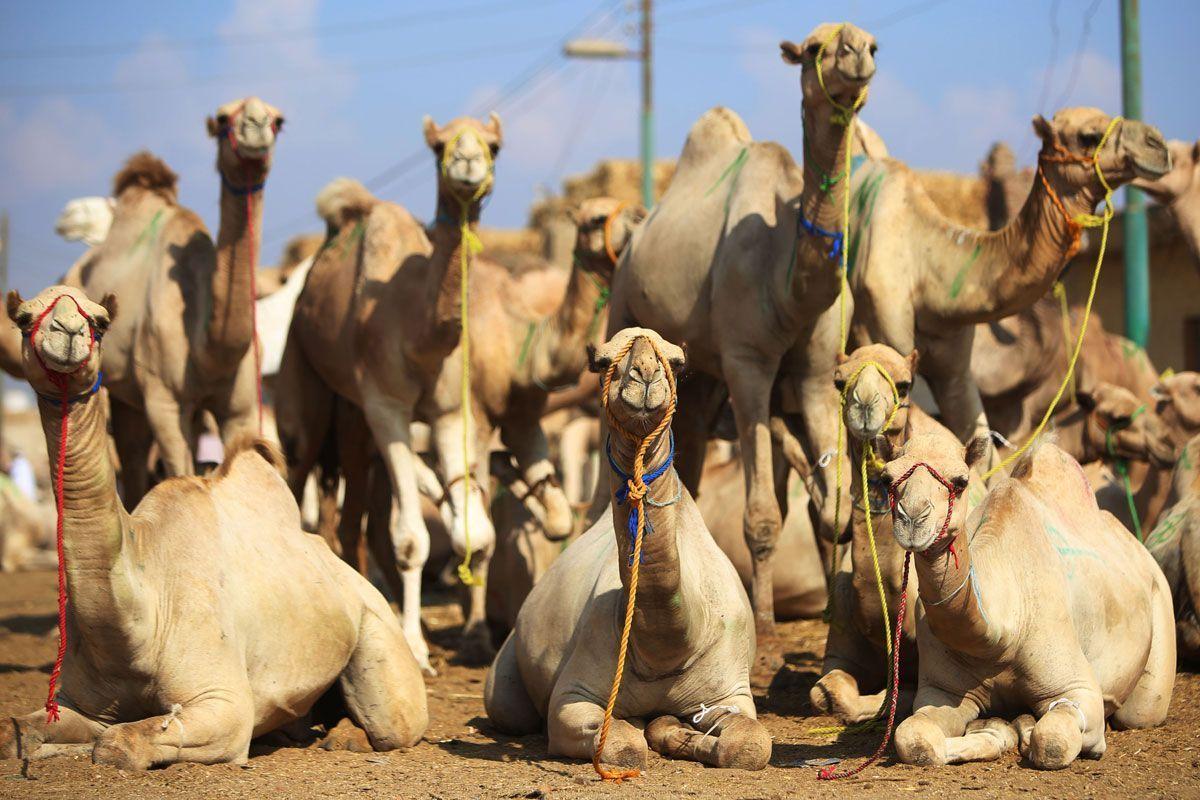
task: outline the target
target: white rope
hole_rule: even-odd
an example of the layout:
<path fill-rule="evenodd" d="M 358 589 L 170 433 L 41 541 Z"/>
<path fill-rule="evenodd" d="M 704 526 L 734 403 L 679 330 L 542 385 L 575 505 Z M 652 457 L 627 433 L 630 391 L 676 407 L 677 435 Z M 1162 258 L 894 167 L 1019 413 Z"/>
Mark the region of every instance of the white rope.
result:
<path fill-rule="evenodd" d="M 731 714 L 736 714 L 741 713 L 739 707 L 731 705 L 721 705 L 707 706 L 702 702 L 700 705 L 700 711 L 691 718 L 694 725 L 698 725 L 702 723 L 705 717 L 711 712 L 719 710 L 723 710 L 727 711 Z M 719 718 L 705 733 L 707 737 L 717 726 L 720 722 Z"/>
<path fill-rule="evenodd" d="M 1082 711 L 1079 703 L 1069 698 L 1064 697 L 1055 700 L 1051 702 L 1047 710 L 1047 714 L 1054 710 L 1057 706 L 1069 706 L 1074 710 L 1079 719 L 1080 728 L 1081 732 L 1086 731 L 1087 727 L 1087 722 L 1086 717 Z"/>
<path fill-rule="evenodd" d="M 994 441 L 1005 448 L 1012 449 L 1016 446 L 1011 441 L 1000 432 L 996 430 L 990 430 L 990 434 Z"/>
<path fill-rule="evenodd" d="M 831 462 L 835 454 L 834 451 L 827 451 L 820 456 L 817 462 L 817 466 L 822 469 L 825 469 Z"/>
<path fill-rule="evenodd" d="M 183 708 L 181 704 L 176 703 L 171 706 L 170 711 L 166 716 L 161 724 L 161 730 L 165 732 L 173 721 L 178 725 L 180 732 L 179 743 L 176 749 L 181 752 L 184 745 L 185 731 L 183 723 L 180 718 Z"/>

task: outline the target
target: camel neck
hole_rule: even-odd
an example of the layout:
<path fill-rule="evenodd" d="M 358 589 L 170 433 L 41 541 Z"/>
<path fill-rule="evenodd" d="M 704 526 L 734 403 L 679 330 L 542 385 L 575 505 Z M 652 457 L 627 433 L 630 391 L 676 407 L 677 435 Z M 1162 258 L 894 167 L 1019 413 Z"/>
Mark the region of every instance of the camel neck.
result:
<path fill-rule="evenodd" d="M 207 329 L 209 345 L 221 363 L 231 360 L 236 364 L 254 341 L 254 280 L 261 246 L 262 230 L 262 201 L 267 169 L 261 162 L 243 161 L 236 175 L 221 173 L 220 218 L 216 247 L 216 262 L 211 285 L 212 302 Z"/>
<path fill-rule="evenodd" d="M 850 145 L 847 127 L 833 122 L 833 109 L 825 102 L 803 104 L 804 173 L 803 188 L 799 199 L 797 235 L 794 264 L 788 264 L 788 274 L 794 276 L 790 286 L 791 294 L 806 306 L 816 301 L 823 310 L 839 287 L 838 272 L 841 262 L 840 249 L 845 246 L 844 205 L 849 179 L 845 163 L 847 149 Z"/>
<path fill-rule="evenodd" d="M 464 246 L 469 263 L 474 263 L 475 257 L 463 235 L 465 228 L 471 238 L 477 236 L 480 205 L 478 201 L 469 203 L 465 208 L 459 198 L 444 190 L 440 190 L 437 203 L 437 215 L 430 232 L 432 251 L 428 278 L 429 306 L 434 309 L 434 317 L 425 350 L 447 354 L 457 346 L 460 338 L 463 313 L 461 291 Z"/>
<path fill-rule="evenodd" d="M 68 423 L 63 476 L 63 541 L 70 612 L 74 615 L 82 635 L 109 624 L 119 599 L 128 597 L 127 577 L 122 566 L 122 550 L 130 521 L 115 488 L 115 473 L 108 456 L 108 435 L 103 400 L 93 393 L 84 399 L 68 403 Z M 39 410 L 46 440 L 52 480 L 60 451 L 62 407 L 44 397 L 39 399 Z"/>
<path fill-rule="evenodd" d="M 878 592 L 874 570 L 875 558 L 877 554 L 889 610 L 893 611 L 898 607 L 899 595 L 902 590 L 904 551 L 892 536 L 892 524 L 888 500 L 888 481 L 868 464 L 867 474 L 868 486 L 864 489 L 861 476 L 862 442 L 849 435 L 848 440 L 851 463 L 851 499 L 854 507 L 851 512 L 852 530 L 851 551 L 854 587 L 859 600 L 860 623 L 872 628 L 879 626 Z M 893 450 L 907 441 L 909 431 L 907 424 L 875 439 L 874 450 L 878 455 L 885 435 Z M 872 531 L 868 533 L 865 516 L 872 511 Z M 875 541 L 873 554 L 871 540 L 872 533 Z M 880 625 L 880 640 L 885 637 Z"/>
<path fill-rule="evenodd" d="M 679 546 L 679 526 L 682 485 L 673 466 L 668 463 L 672 449 L 669 436 L 664 434 L 648 451 L 645 460 L 645 474 L 649 489 L 640 509 L 646 514 L 632 637 L 635 668 L 659 674 L 678 668 L 691 652 L 694 633 L 690 624 L 687 605 L 682 582 Z M 622 586 L 627 598 L 632 572 L 633 538 L 630 533 L 631 505 L 625 496 L 626 480 L 614 470 L 610 470 L 614 534 L 617 538 L 617 554 Z M 616 441 L 616 436 L 610 444 L 611 458 L 625 476 L 632 473 L 635 450 L 633 443 Z M 650 475 L 662 472 L 651 482 Z"/>
<path fill-rule="evenodd" d="M 1139 460 L 1126 460 L 1126 466 L 1131 486 L 1135 488 L 1133 494 L 1133 501 L 1139 517 L 1143 538 L 1148 535 L 1166 506 L 1172 487 L 1169 471 L 1158 468 Z M 1125 489 L 1122 477 L 1118 474 L 1117 479 L 1121 484 L 1121 489 Z"/>
<path fill-rule="evenodd" d="M 952 650 L 980 658 L 998 655 L 997 643 L 990 638 L 992 633 L 979 582 L 979 571 L 972 563 L 971 542 L 987 520 L 982 514 L 976 523 L 975 534 L 969 537 L 962 527 L 951 534 L 951 545 L 936 548 L 936 552 L 915 553 L 912 557 L 918 578 L 919 591 L 925 619 L 936 637 Z"/>
<path fill-rule="evenodd" d="M 1067 191 L 1056 178 L 1052 164 L 1045 164 L 1043 175 L 1036 176 L 1029 194 L 1015 218 L 997 232 L 980 232 L 964 229 L 945 219 L 926 196 L 912 206 L 926 221 L 917 228 L 923 237 L 936 239 L 936 246 L 921 249 L 926 272 L 921 284 L 927 307 L 944 322 L 966 325 L 999 320 L 1032 305 L 1049 290 L 1079 246 L 1078 229 L 1072 220 L 1082 214 L 1090 214 L 1103 196 L 1091 185 Z"/>
<path fill-rule="evenodd" d="M 575 382 L 586 365 L 586 348 L 599 330 L 609 297 L 611 269 L 576 258 L 562 303 L 541 328 L 533 330 L 529 343 L 530 352 L 526 354 L 530 377 L 540 386 L 557 386 Z"/>

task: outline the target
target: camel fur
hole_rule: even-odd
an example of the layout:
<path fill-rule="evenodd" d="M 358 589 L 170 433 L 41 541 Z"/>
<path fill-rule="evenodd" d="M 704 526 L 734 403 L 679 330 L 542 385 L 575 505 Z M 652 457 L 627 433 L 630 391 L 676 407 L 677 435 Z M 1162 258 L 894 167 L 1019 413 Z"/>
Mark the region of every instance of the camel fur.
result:
<path fill-rule="evenodd" d="M 1155 200 L 1168 208 L 1175 219 L 1199 270 L 1200 266 L 1200 139 L 1193 143 L 1171 139 L 1167 144 L 1172 160 L 1171 170 L 1157 179 L 1136 179 L 1133 185 L 1144 190 Z"/>
<path fill-rule="evenodd" d="M 157 485 L 130 515 L 121 505 L 108 452 L 104 406 L 94 389 L 103 358 L 98 336 L 113 330 L 114 296 L 94 304 L 78 289 L 56 285 L 26 303 L 10 292 L 7 312 L 27 336 L 22 357 L 26 376 L 37 393 L 52 466 L 60 453 L 60 398 L 68 396 L 69 434 L 66 443 L 62 526 L 68 596 L 66 636 L 69 643 L 57 696 L 62 718 L 52 723 L 43 709 L 0 726 L 0 758 L 30 757 L 68 745 L 90 745 L 93 761 L 132 770 L 179 762 L 246 763 L 251 740 L 304 717 L 322 695 L 337 683 L 353 721 L 363 728 L 371 747 L 380 751 L 415 746 L 429 723 L 421 673 L 386 602 L 376 589 L 333 555 L 320 539 L 302 532 L 298 510 L 279 471 L 283 460 L 267 442 L 244 436 L 229 448 L 225 462 L 212 478 L 178 477 Z"/>

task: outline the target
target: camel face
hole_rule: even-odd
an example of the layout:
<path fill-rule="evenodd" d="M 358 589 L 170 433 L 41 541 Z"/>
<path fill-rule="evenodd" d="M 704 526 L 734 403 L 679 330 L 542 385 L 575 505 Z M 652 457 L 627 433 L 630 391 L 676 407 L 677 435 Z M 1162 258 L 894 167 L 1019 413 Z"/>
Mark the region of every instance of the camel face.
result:
<path fill-rule="evenodd" d="M 986 457 L 988 443 L 984 437 L 977 438 L 965 447 L 947 429 L 913 436 L 900 451 L 898 457 L 886 464 L 884 475 L 891 485 L 894 502 L 893 513 L 893 532 L 900 546 L 912 552 L 924 552 L 961 528 L 966 516 L 966 504 L 957 500 L 967 486 L 970 469 Z"/>
<path fill-rule="evenodd" d="M 884 433 L 884 427 L 891 417 L 894 426 L 904 427 L 905 421 L 905 410 L 917 359 L 916 350 L 905 359 L 890 347 L 883 345 L 869 345 L 858 349 L 848 356 L 839 355 L 839 363 L 834 372 L 834 384 L 839 393 L 844 393 L 843 420 L 851 436 L 861 441 L 871 440 Z M 880 368 L 886 371 L 896 385 L 895 395 L 890 384 Z M 898 402 L 902 406 L 892 418 L 893 406 Z"/>
<path fill-rule="evenodd" d="M 1130 458 L 1144 458 L 1148 451 L 1149 428 L 1145 405 L 1127 388 L 1101 381 L 1092 392 L 1079 392 L 1077 396 L 1078 402 L 1089 414 L 1084 434 L 1086 451 L 1099 457 Z"/>
<path fill-rule="evenodd" d="M 831 23 L 825 23 L 816 27 L 800 45 L 787 41 L 781 43 L 781 56 L 785 62 L 803 66 L 801 84 L 805 101 L 815 101 L 823 96 L 815 67 L 817 56 L 822 54 L 821 69 L 826 91 L 841 105 L 850 107 L 875 74 L 876 39 L 859 27 L 846 23 L 833 40 L 828 40 L 838 25 Z M 823 55 L 820 47 L 828 41 Z"/>
<path fill-rule="evenodd" d="M 1163 380 L 1151 391 L 1156 401 L 1155 412 L 1149 423 L 1152 427 L 1147 444 L 1150 458 L 1157 463 L 1169 465 L 1175 463 L 1181 450 L 1190 438 L 1200 433 L 1200 372 L 1181 372 Z"/>
<path fill-rule="evenodd" d="M 1111 186 L 1117 181 L 1126 182 L 1134 178 L 1157 179 L 1171 170 L 1171 157 L 1161 133 L 1154 127 L 1135 120 L 1122 120 L 1106 141 L 1104 135 L 1112 120 L 1107 114 L 1095 108 L 1067 108 L 1059 111 L 1049 123 L 1039 115 L 1033 119 L 1034 129 L 1048 149 L 1065 150 L 1078 159 L 1078 163 L 1066 165 L 1062 171 L 1063 180 L 1076 187 L 1088 185 L 1096 179 L 1091 161 L 1096 150 L 1103 142 L 1098 165 Z"/>
<path fill-rule="evenodd" d="M 436 156 L 439 166 L 439 182 L 454 195 L 465 202 L 480 200 L 491 191 L 494 169 L 494 160 L 502 144 L 502 128 L 499 116 L 493 112 L 486 124 L 467 117 L 456 118 L 441 128 L 429 117 L 425 117 L 423 123 L 426 142 Z"/>
<path fill-rule="evenodd" d="M 1200 184 L 1200 139 L 1193 143 L 1177 140 L 1170 140 L 1167 145 L 1171 161 L 1171 170 L 1156 180 L 1141 182 L 1136 184 L 1161 203 L 1169 205 L 1187 194 Z"/>
<path fill-rule="evenodd" d="M 665 341 L 655 331 L 639 328 L 628 328 L 619 332 L 608 342 L 596 348 L 588 348 L 591 371 L 606 374 L 616 358 L 621 358 L 611 383 L 607 388 L 607 412 L 630 434 L 643 437 L 653 431 L 667 414 L 676 374 L 683 368 L 684 356 L 682 349 Z M 659 357 L 660 353 L 669 366 L 672 374 L 667 374 Z"/>
<path fill-rule="evenodd" d="M 577 228 L 576 253 L 590 264 L 607 265 L 610 277 L 618 258 L 628 244 L 636 227 L 646 217 L 646 210 L 639 205 L 624 204 L 612 197 L 589 198 L 581 203 L 574 215 Z"/>
<path fill-rule="evenodd" d="M 60 397 L 64 392 L 73 395 L 88 391 L 95 385 L 101 365 L 100 349 L 95 343 L 108 328 L 115 313 L 115 299 L 113 295 L 106 296 L 101 304 L 92 303 L 80 289 L 54 285 L 28 301 L 23 301 L 15 290 L 8 295 L 8 314 L 24 335 L 22 354 L 26 377 L 37 392 L 50 397 Z"/>
<path fill-rule="evenodd" d="M 218 166 L 223 170 L 234 170 L 243 160 L 253 160 L 268 165 L 277 134 L 282 128 L 285 119 L 278 109 L 265 103 L 259 98 L 252 96 L 242 100 L 226 104 L 217 109 L 215 116 L 208 119 L 207 124 L 209 134 L 220 139 L 218 154 Z"/>

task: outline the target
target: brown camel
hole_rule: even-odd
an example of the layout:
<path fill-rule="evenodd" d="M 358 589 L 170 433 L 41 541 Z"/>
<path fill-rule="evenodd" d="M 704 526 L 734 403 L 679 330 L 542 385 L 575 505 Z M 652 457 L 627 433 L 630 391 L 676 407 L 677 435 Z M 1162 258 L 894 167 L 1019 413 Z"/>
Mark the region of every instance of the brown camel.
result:
<path fill-rule="evenodd" d="M 1025 453 L 969 516 L 957 499 L 966 488 L 969 469 L 987 459 L 988 439 L 978 436 L 966 448 L 947 432 L 914 436 L 884 468 L 893 501 L 893 536 L 915 562 L 923 614 L 918 618 L 919 679 L 913 714 L 896 729 L 896 749 L 901 762 L 924 765 L 993 760 L 1015 746 L 1038 769 L 1062 769 L 1081 755 L 1097 759 L 1105 753 L 1105 720 L 1122 729 L 1161 725 L 1166 716 L 1175 678 L 1176 655 L 1170 590 L 1162 573 L 1145 549 L 1111 516 L 1099 510 L 1078 463 L 1050 442 Z M 1001 718 L 1029 709 L 1011 725 Z"/>
<path fill-rule="evenodd" d="M 217 144 L 217 170 L 221 178 L 219 227 L 215 245 L 199 216 L 177 204 L 176 176 L 163 162 L 145 152 L 133 156 L 114 179 L 113 195 L 117 200 L 112 227 L 105 241 L 72 267 L 65 282 L 98 297 L 113 291 L 122 297 L 127 312 L 115 321 L 105 346 L 104 382 L 112 403 L 112 431 L 120 458 L 125 502 L 132 509 L 146 492 L 148 452 L 156 442 L 168 475 L 193 475 L 197 420 L 204 410 L 213 413 L 226 444 L 237 434 L 258 431 L 257 380 L 253 318 L 255 260 L 261 241 L 262 197 L 277 133 L 284 122 L 280 112 L 256 97 L 221 106 L 206 125 Z"/>
<path fill-rule="evenodd" d="M 57 694 L 57 722 L 51 706 L 0 725 L 0 758 L 31 757 L 88 746 L 94 761 L 132 770 L 184 761 L 246 763 L 251 739 L 306 718 L 317 699 L 334 686 L 372 749 L 390 750 L 415 746 L 427 727 L 426 693 L 420 671 L 385 600 L 368 582 L 336 558 L 320 539 L 302 532 L 296 504 L 279 472 L 283 460 L 268 442 L 247 436 L 232 444 L 214 478 L 180 477 L 161 482 L 130 515 L 120 503 L 109 453 L 104 404 L 97 394 L 102 357 L 100 335 L 114 330 L 115 297 L 94 304 L 78 289 L 56 285 L 26 303 L 10 292 L 7 312 L 27 336 L 22 358 L 27 379 L 36 391 L 51 465 L 62 457 L 62 540 L 67 594 L 65 635 L 68 645 Z"/>
<path fill-rule="evenodd" d="M 12 376 L 19 378 L 24 378 L 21 369 L 21 338 L 19 329 L 6 317 L 0 320 L 0 369 Z"/>
<path fill-rule="evenodd" d="M 869 160 L 853 175 L 853 225 L 848 243 L 855 303 L 854 336 L 859 343 L 883 342 L 904 353 L 920 347 L 922 368 L 946 425 L 964 441 L 988 428 L 981 397 L 970 371 L 974 325 L 1003 318 L 1028 307 L 1045 294 L 1078 248 L 1081 229 L 1075 217 L 1092 213 L 1105 194 L 1092 157 L 1110 186 L 1117 187 L 1136 177 L 1158 177 L 1168 170 L 1171 162 L 1159 131 L 1140 122 L 1125 120 L 1112 129 L 1110 117 L 1096 109 L 1074 108 L 1059 111 L 1051 122 L 1035 116 L 1032 127 L 1044 143 L 1039 158 L 1039 177 L 1016 219 L 999 231 L 984 233 L 960 227 L 943 218 L 906 165 L 894 160 Z"/>
<path fill-rule="evenodd" d="M 894 621 L 883 608 L 893 612 L 898 608 L 902 589 L 904 552 L 893 538 L 886 483 L 881 473 L 884 460 L 914 436 L 947 430 L 909 399 L 918 359 L 915 351 L 905 358 L 886 345 L 867 345 L 841 358 L 833 374 L 835 388 L 846 398 L 842 411 L 851 460 L 852 536 L 849 552 L 841 559 L 829 605 L 830 625 L 821 677 L 809 693 L 813 707 L 848 724 L 874 717 L 886 697 L 890 645 L 883 619 Z M 910 708 L 917 675 L 915 614 L 907 615 L 901 638 L 902 692 L 898 706 L 903 714 Z M 984 493 L 982 477 L 972 471 L 967 492 L 967 507 L 977 505 Z M 867 471 L 869 511 L 865 507 L 860 463 L 869 445 Z M 884 591 L 882 600 L 875 571 L 875 551 Z M 908 585 L 909 595 L 914 596 L 918 581 L 911 575 Z M 867 513 L 871 514 L 872 531 L 867 531 Z"/>
<path fill-rule="evenodd" d="M 770 758 L 771 738 L 757 718 L 748 678 L 755 647 L 752 609 L 734 569 L 716 545 L 671 463 L 671 437 L 664 431 L 644 446 L 646 491 L 640 513 L 646 514 L 626 670 L 606 740 L 600 730 L 614 671 L 636 548 L 628 532 L 632 512 L 625 481 L 633 472 L 638 442 L 623 436 L 612 436 L 611 511 L 568 547 L 531 592 L 487 676 L 484 701 L 489 720 L 504 733 L 531 734 L 547 728 L 550 754 L 645 769 L 649 747 L 669 758 L 691 759 L 718 767 L 762 769 Z M 626 329 L 591 354 L 593 371 L 616 370 L 607 389 L 607 408 L 618 429 L 643 441 L 654 434 L 674 407 L 675 374 L 683 367 L 684 352 L 650 330 Z"/>
<path fill-rule="evenodd" d="M 1181 449 L 1174 470 L 1168 504 L 1158 524 L 1146 539 L 1145 545 L 1163 571 L 1175 599 L 1176 635 L 1180 658 L 1193 663 L 1200 662 L 1200 540 L 1200 435 L 1196 435 Z"/>
<path fill-rule="evenodd" d="M 1169 208 L 1178 225 L 1183 236 L 1200 268 L 1200 140 L 1191 143 L 1172 139 L 1167 145 L 1171 154 L 1172 165 L 1170 171 L 1157 179 L 1138 179 L 1133 184 L 1144 190 L 1159 203 Z"/>
<path fill-rule="evenodd" d="M 1149 458 L 1159 464 L 1174 464 L 1186 443 L 1200 432 L 1200 372 L 1186 371 L 1165 378 L 1153 389 L 1155 414 L 1147 418 L 1147 423 L 1150 427 L 1147 444 Z"/>
<path fill-rule="evenodd" d="M 452 516 L 450 534 L 455 553 L 470 557 L 480 584 L 473 587 L 470 638 L 486 642 L 483 583 L 494 539 L 479 479 L 487 470 L 476 455 L 486 451 L 475 442 L 464 461 L 461 368 L 457 354 L 464 317 L 460 295 L 463 261 L 481 263 L 473 255 L 481 203 L 493 186 L 495 156 L 502 142 L 501 120 L 494 113 L 487 123 L 460 117 L 441 127 L 425 117 L 424 136 L 438 167 L 436 220 L 427 230 L 401 206 L 375 199 L 357 182 L 340 178 L 318 195 L 318 210 L 329 228 L 326 244 L 315 260 L 296 305 L 277 383 L 277 421 L 289 466 L 289 483 L 298 498 L 326 440 L 338 404 L 350 403 L 349 420 L 358 409 L 386 466 L 397 503 L 389 524 L 391 557 L 399 564 L 404 631 L 422 669 L 432 674 L 420 621 L 421 573 L 429 552 L 429 533 L 422 517 L 411 431 L 414 420 L 430 424 Z M 369 450 L 358 447 L 354 466 L 345 457 L 354 448 L 343 448 L 341 466 L 347 482 L 346 520 L 359 520 L 367 503 Z M 486 303 L 478 281 L 472 281 L 472 318 Z M 467 491 L 467 469 L 473 478 Z"/>
<path fill-rule="evenodd" d="M 753 141 L 740 117 L 720 106 L 705 113 L 690 131 L 669 189 L 633 239 L 615 278 L 608 333 L 637 324 L 657 330 L 668 340 L 686 343 L 694 372 L 680 387 L 682 412 L 674 419 L 681 474 L 689 491 L 697 490 L 708 434 L 722 393 L 713 386 L 723 381 L 731 399 L 746 476 L 744 534 L 755 565 L 752 596 L 758 633 L 767 637 L 774 629 L 772 562 L 782 523 L 769 424 L 775 385 L 778 411 L 803 418 L 806 452 L 811 463 L 836 448 L 837 398 L 827 378 L 839 348 L 839 234 L 840 226 L 846 181 L 842 175 L 846 152 L 845 122 L 833 102 L 846 109 L 862 99 L 875 70 L 875 39 L 855 26 L 818 26 L 802 44 L 781 43 L 783 61 L 802 66 L 804 170 L 779 143 Z M 817 499 L 824 527 L 832 532 L 834 503 Z M 816 76 L 819 55 L 825 89 Z"/>

